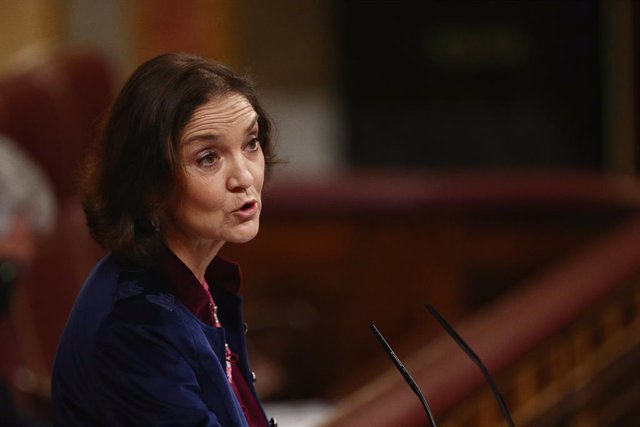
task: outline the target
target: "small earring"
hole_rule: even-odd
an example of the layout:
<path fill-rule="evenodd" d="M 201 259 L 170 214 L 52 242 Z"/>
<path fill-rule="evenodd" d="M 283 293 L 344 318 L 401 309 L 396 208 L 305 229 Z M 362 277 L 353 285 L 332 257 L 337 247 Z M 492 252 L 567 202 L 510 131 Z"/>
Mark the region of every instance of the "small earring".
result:
<path fill-rule="evenodd" d="M 155 218 L 151 220 L 151 224 L 153 228 L 156 232 L 160 231 L 160 229 L 159 222 L 157 218 Z"/>

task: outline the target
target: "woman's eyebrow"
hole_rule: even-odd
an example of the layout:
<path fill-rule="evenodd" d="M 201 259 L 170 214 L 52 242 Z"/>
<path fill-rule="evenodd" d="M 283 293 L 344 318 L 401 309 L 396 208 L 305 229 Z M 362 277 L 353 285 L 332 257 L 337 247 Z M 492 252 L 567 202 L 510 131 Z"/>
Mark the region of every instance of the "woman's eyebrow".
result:
<path fill-rule="evenodd" d="M 256 114 L 254 119 L 251 123 L 247 128 L 248 133 L 249 132 L 257 125 L 259 120 L 259 116 Z"/>
<path fill-rule="evenodd" d="M 197 134 L 190 136 L 183 141 L 185 145 L 189 144 L 195 141 L 200 141 L 211 142 L 215 141 L 219 139 L 219 135 L 211 132 L 207 132 L 205 133 Z M 247 133 L 250 133 L 258 123 L 260 117 L 256 114 L 255 118 L 251 122 L 247 127 L 246 130 Z"/>
<path fill-rule="evenodd" d="M 212 142 L 215 141 L 219 139 L 219 135 L 212 133 L 202 133 L 204 134 L 199 134 L 193 135 L 187 138 L 183 143 L 185 145 L 198 141 L 208 142 Z"/>

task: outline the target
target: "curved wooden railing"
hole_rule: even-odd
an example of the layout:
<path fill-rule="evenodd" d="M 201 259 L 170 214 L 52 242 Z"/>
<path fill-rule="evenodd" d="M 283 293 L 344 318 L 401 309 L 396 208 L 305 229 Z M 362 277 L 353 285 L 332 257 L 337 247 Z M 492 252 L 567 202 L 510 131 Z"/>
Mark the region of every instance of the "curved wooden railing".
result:
<path fill-rule="evenodd" d="M 469 171 L 453 173 L 377 173 L 355 172 L 316 179 L 276 179 L 267 186 L 260 235 L 249 245 L 226 245 L 224 255 L 240 262 L 247 279 L 245 313 L 251 328 L 251 348 L 277 368 L 257 376 L 279 375 L 279 387 L 261 389 L 261 395 L 270 399 L 333 398 L 350 393 L 389 364 L 367 327 L 373 321 L 402 354 L 415 347 L 412 338 L 418 336 L 422 345 L 441 331 L 435 321 L 430 321 L 423 304 L 432 303 L 451 320 L 459 320 L 534 274 L 538 274 L 640 212 L 638 181 L 630 177 L 609 177 L 571 171 Z M 314 345 L 314 351 L 299 351 Z M 262 380 L 260 386 L 274 384 Z"/>
<path fill-rule="evenodd" d="M 342 173 L 321 177 L 298 177 L 276 176 L 264 190 L 266 205 L 265 216 L 310 216 L 389 213 L 396 215 L 408 213 L 422 215 L 452 210 L 476 212 L 486 210 L 534 208 L 538 210 L 554 211 L 584 209 L 585 213 L 631 209 L 636 210 L 640 207 L 640 184 L 635 177 L 626 175 L 598 175 L 591 172 L 572 170 L 521 170 L 503 171 L 481 170 L 431 173 L 417 170 L 397 172 L 372 170 Z"/>
<path fill-rule="evenodd" d="M 517 425 L 568 425 L 567 420 L 591 419 L 591 425 L 601 425 L 595 419 L 597 408 L 584 397 L 574 401 L 568 410 L 566 401 L 586 388 L 616 361 L 640 349 L 640 218 L 635 218 L 545 274 L 526 284 L 486 309 L 467 318 L 455 326 L 498 379 Z M 447 336 L 443 335 L 404 359 L 405 363 L 424 392 L 441 426 L 487 426 L 504 425 L 499 409 L 479 371 Z M 383 375 L 363 387 L 340 404 L 324 426 L 420 426 L 429 424 L 420 404 L 396 371 L 391 367 Z M 626 404 L 637 407 L 639 400 L 627 397 Z M 564 409 L 552 411 L 564 402 Z M 638 387 L 639 380 L 628 387 Z"/>

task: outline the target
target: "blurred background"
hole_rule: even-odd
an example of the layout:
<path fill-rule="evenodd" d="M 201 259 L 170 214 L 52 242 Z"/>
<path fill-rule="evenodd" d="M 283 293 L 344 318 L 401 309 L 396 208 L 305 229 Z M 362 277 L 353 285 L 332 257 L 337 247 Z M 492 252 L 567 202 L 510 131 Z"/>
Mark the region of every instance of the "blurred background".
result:
<path fill-rule="evenodd" d="M 627 426 L 640 421 L 640 379 L 633 369 L 640 361 L 640 186 L 636 178 L 638 138 L 638 48 L 640 5 L 631 0 L 538 1 L 140 0 L 0 0 L 0 133 L 9 136 L 39 164 L 54 186 L 59 212 L 55 230 L 39 247 L 38 261 L 20 278 L 11 313 L 0 324 L 0 366 L 23 409 L 48 420 L 48 377 L 57 340 L 74 299 L 89 269 L 104 254 L 89 238 L 75 190 L 75 171 L 95 134 L 96 127 L 120 86 L 135 67 L 160 52 L 185 51 L 216 59 L 252 76 L 276 125 L 278 156 L 283 160 L 267 187 L 260 235 L 249 245 L 225 247 L 224 255 L 242 263 L 249 344 L 260 393 L 283 425 L 372 426 L 427 425 L 419 402 L 395 371 L 368 329 L 374 322 L 406 362 L 443 426 L 500 426 L 501 416 L 481 375 L 427 313 L 424 305 L 431 303 L 456 326 L 496 376 L 518 425 Z"/>

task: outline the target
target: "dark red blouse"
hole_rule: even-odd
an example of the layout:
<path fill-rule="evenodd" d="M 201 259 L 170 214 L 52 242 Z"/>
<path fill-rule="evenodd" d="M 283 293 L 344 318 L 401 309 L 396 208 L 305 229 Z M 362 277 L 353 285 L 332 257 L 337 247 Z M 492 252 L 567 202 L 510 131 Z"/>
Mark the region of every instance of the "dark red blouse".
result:
<path fill-rule="evenodd" d="M 188 267 L 168 249 L 160 268 L 163 274 L 167 279 L 177 299 L 202 321 L 208 325 L 215 326 L 212 308 L 215 304 L 212 296 L 208 289 L 202 284 L 198 280 Z M 232 387 L 250 427 L 268 427 L 267 421 L 259 404 L 255 398 L 247 381 L 236 362 L 238 358 L 231 347 L 231 357 Z M 237 294 L 240 288 L 241 278 L 237 264 L 232 263 L 216 257 L 209 266 L 205 274 L 206 283 L 214 287 L 218 286 L 228 292 Z"/>

